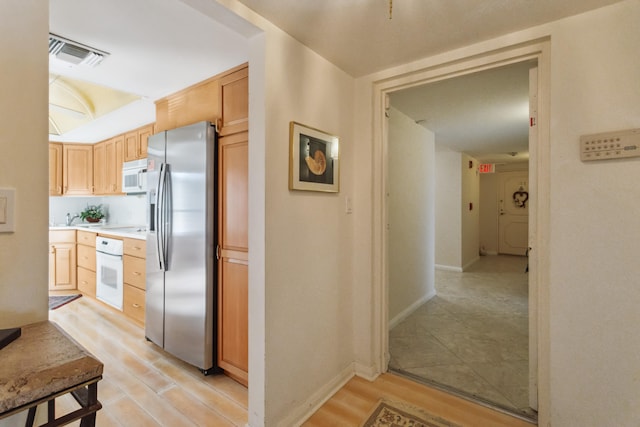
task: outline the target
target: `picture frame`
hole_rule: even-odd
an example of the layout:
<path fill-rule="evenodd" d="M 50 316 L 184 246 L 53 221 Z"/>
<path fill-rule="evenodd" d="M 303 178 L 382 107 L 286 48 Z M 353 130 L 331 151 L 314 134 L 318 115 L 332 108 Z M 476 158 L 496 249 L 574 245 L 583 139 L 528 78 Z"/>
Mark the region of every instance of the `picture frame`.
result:
<path fill-rule="evenodd" d="M 320 130 L 292 121 L 290 127 L 289 190 L 315 191 L 339 193 L 339 138 Z"/>

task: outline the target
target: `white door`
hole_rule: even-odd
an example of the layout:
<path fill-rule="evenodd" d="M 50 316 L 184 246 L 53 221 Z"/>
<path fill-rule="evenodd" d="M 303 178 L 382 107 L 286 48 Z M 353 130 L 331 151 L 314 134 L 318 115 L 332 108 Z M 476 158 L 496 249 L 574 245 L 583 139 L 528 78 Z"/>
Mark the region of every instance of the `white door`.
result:
<path fill-rule="evenodd" d="M 508 172 L 500 173 L 499 182 L 499 211 L 498 230 L 499 234 L 498 245 L 498 253 L 503 254 L 519 255 L 523 256 L 526 255 L 528 244 L 528 215 L 529 197 L 528 174 L 527 170 L 520 172 Z"/>

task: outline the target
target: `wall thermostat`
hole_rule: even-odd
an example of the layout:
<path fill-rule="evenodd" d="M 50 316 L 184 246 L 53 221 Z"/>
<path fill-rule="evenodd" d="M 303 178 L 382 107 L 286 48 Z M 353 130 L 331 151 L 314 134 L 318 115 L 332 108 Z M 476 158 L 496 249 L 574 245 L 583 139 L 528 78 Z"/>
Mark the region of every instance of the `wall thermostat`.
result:
<path fill-rule="evenodd" d="M 580 152 L 582 161 L 590 161 L 614 159 L 636 157 L 640 156 L 640 129 L 628 130 L 580 136 Z"/>

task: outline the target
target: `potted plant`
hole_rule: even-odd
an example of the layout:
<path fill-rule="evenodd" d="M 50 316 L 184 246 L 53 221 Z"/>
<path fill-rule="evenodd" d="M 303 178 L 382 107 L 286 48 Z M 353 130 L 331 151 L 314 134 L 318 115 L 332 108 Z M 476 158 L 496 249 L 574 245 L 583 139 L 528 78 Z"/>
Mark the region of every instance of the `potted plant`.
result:
<path fill-rule="evenodd" d="M 84 221 L 96 223 L 106 216 L 105 215 L 102 209 L 102 205 L 88 205 L 80 214 L 80 218 Z"/>

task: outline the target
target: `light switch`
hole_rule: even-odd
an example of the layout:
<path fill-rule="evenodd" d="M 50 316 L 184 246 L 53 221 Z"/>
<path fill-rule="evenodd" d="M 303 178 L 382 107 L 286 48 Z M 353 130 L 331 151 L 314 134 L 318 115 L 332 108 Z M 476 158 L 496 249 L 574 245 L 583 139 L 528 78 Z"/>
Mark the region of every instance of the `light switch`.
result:
<path fill-rule="evenodd" d="M 15 203 L 15 189 L 0 189 L 0 232 L 14 232 Z"/>
<path fill-rule="evenodd" d="M 345 198 L 345 213 L 347 214 L 351 214 L 352 212 L 352 202 L 351 197 L 347 196 Z"/>

